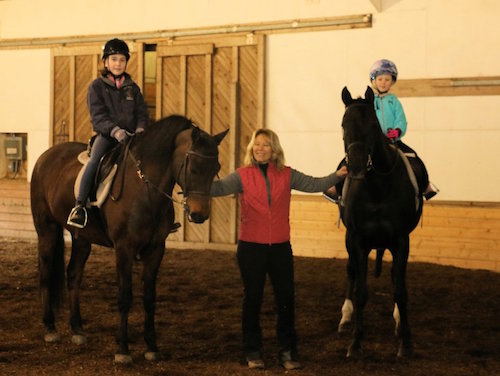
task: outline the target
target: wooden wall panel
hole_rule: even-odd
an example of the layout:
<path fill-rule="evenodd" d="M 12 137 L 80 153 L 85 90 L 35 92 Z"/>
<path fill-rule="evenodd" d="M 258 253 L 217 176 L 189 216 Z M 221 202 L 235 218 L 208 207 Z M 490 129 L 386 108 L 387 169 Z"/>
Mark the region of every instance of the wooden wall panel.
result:
<path fill-rule="evenodd" d="M 205 86 L 211 82 L 206 82 L 205 67 L 205 56 L 203 55 L 187 56 L 187 84 L 186 107 L 186 116 L 189 118 L 202 129 L 210 133 L 209 124 L 205 124 Z"/>
<path fill-rule="evenodd" d="M 400 97 L 429 97 L 444 96 L 448 97 L 453 96 L 465 96 L 488 95 L 500 95 L 500 76 L 490 76 L 488 77 L 464 77 L 446 78 L 424 79 L 404 79 L 398 80 L 396 85 L 391 89 L 396 96 Z"/>
<path fill-rule="evenodd" d="M 230 140 L 237 137 L 237 126 L 231 126 L 231 113 L 232 101 L 231 94 L 233 82 L 232 74 L 232 47 L 227 47 L 223 48 L 219 48 L 213 59 L 212 114 L 212 133 L 217 134 L 230 127 L 230 131 L 222 142 L 219 147 L 219 161 L 221 165 L 220 176 L 224 177 L 234 170 L 234 152 Z M 210 236 L 210 241 L 214 243 L 234 243 L 236 240 L 236 198 L 228 196 L 213 199 L 211 204 L 212 208 Z"/>
<path fill-rule="evenodd" d="M 54 95 L 53 102 L 54 106 L 53 117 L 53 135 L 52 144 L 58 144 L 69 140 L 70 112 L 70 98 L 69 94 L 70 90 L 69 84 L 70 78 L 70 57 L 66 56 L 54 56 L 54 74 L 53 91 Z"/>
<path fill-rule="evenodd" d="M 423 216 L 419 225 L 412 233 L 410 237 L 410 262 L 428 262 L 474 269 L 485 269 L 500 272 L 500 205 L 496 204 L 473 205 L 466 203 L 455 203 L 429 202 L 424 204 Z M 347 258 L 347 253 L 345 246 L 345 229 L 342 224 L 338 227 L 338 208 L 321 197 L 309 195 L 293 195 L 290 215 L 291 225 L 292 246 L 295 255 L 333 258 Z M 390 253 L 386 252 L 384 261 L 392 261 Z"/>
<path fill-rule="evenodd" d="M 206 85 L 210 85 L 210 82 L 206 82 L 205 66 L 205 55 L 194 55 L 192 56 L 187 56 L 187 77 L 186 110 L 185 115 L 201 128 L 210 133 L 211 131 L 205 124 L 205 113 L 207 110 L 205 107 L 205 91 Z M 185 221 L 185 241 L 202 242 L 207 238 L 208 240 L 209 220 L 202 224 L 196 224 Z"/>
<path fill-rule="evenodd" d="M 137 52 L 131 52 L 130 54 L 130 58 L 127 64 L 127 72 L 136 83 L 143 80 L 140 80 L 140 78 L 138 66 L 138 61 L 139 61 Z"/>
<path fill-rule="evenodd" d="M 163 77 L 161 84 L 161 105 L 157 107 L 157 113 L 159 113 L 158 119 L 166 116 L 169 114 L 184 114 L 184 109 L 181 105 L 181 98 L 184 94 L 181 90 L 181 78 L 180 74 L 181 70 L 181 59 L 178 55 L 173 57 L 167 57 L 159 60 L 162 67 Z"/>
<path fill-rule="evenodd" d="M 239 121 L 239 156 L 237 160 L 237 165 L 242 165 L 247 146 L 254 131 L 260 127 L 257 121 L 258 115 L 258 79 L 259 64 L 258 47 L 255 45 L 239 47 L 239 102 L 239 112 L 240 116 Z"/>
<path fill-rule="evenodd" d="M 74 95 L 75 101 L 74 105 L 75 109 L 74 113 L 75 117 L 74 122 L 74 140 L 86 143 L 93 134 L 87 103 L 87 99 L 88 87 L 95 77 L 94 66 L 94 60 L 97 57 L 93 55 L 82 55 L 75 57 L 75 97 Z"/>
<path fill-rule="evenodd" d="M 209 38 L 202 44 L 198 41 L 176 45 L 172 43 L 157 45 L 158 66 L 157 77 L 157 116 L 163 116 L 175 112 L 186 115 L 206 131 L 216 134 L 230 127 L 230 133 L 222 143 L 220 149 L 220 160 L 223 167 L 221 177 L 226 175 L 242 164 L 241 145 L 245 148 L 253 131 L 263 125 L 263 66 L 264 60 L 263 37 L 249 38 Z M 209 222 L 201 226 L 183 222 L 178 210 L 176 220 L 184 224 L 183 229 L 168 239 L 176 245 L 184 247 L 215 242 L 221 245 L 235 244 L 238 223 L 236 198 L 232 197 L 212 199 L 212 212 Z M 242 140 L 241 136 L 246 134 L 246 138 Z"/>
<path fill-rule="evenodd" d="M 185 110 L 184 105 L 184 98 L 183 83 L 181 82 L 182 60 L 180 56 L 172 56 L 168 57 L 158 57 L 157 62 L 157 105 L 156 107 L 157 119 L 165 117 L 171 114 L 184 114 Z M 184 238 L 184 226 L 185 221 L 184 214 L 184 210 L 178 205 L 174 203 L 175 213 L 175 221 L 183 225 L 176 233 L 169 235 L 169 240 L 181 242 Z M 177 200 L 182 200 L 182 196 L 177 193 L 181 191 L 179 186 L 175 185 L 173 192 L 173 197 Z"/>

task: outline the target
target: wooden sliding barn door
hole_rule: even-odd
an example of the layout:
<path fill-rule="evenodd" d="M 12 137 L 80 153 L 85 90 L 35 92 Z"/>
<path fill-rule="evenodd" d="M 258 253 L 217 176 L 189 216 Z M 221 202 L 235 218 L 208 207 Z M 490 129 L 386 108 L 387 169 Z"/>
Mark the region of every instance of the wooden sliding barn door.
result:
<path fill-rule="evenodd" d="M 63 47 L 52 49 L 51 90 L 52 110 L 51 145 L 69 141 L 76 141 L 87 142 L 93 133 L 87 106 L 87 94 L 90 83 L 97 77 L 99 72 L 103 67 L 101 60 L 102 45 L 95 45 L 91 46 Z M 143 45 L 139 43 L 128 43 L 131 52 L 131 56 L 127 66 L 127 71 L 141 88 L 143 80 Z"/>
<path fill-rule="evenodd" d="M 264 36 L 249 36 L 203 39 L 202 41 L 176 45 L 157 44 L 157 69 L 156 116 L 160 118 L 175 113 L 185 115 L 208 133 L 215 134 L 229 128 L 229 133 L 220 145 L 221 178 L 225 176 L 242 164 L 246 146 L 254 130 L 264 126 Z M 170 236 L 169 240 L 191 243 L 215 243 L 234 244 L 237 238 L 238 208 L 236 197 L 212 198 L 212 211 L 210 220 L 202 225 L 192 224 L 185 221 L 183 210 L 176 210 L 176 220 L 182 223 L 180 231 Z M 177 186 L 174 192 L 181 191 Z"/>

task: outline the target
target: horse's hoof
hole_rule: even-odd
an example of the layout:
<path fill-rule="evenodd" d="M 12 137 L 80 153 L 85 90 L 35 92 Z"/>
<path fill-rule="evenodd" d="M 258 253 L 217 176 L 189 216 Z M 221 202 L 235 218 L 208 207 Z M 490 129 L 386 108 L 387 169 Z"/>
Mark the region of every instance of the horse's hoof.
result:
<path fill-rule="evenodd" d="M 338 333 L 342 333 L 341 334 L 350 332 L 352 328 L 352 324 L 351 321 L 346 321 L 344 322 L 340 322 L 338 326 Z"/>
<path fill-rule="evenodd" d="M 74 334 L 73 336 L 72 334 L 71 342 L 76 345 L 84 345 L 87 341 L 87 337 L 81 334 Z"/>
<path fill-rule="evenodd" d="M 160 360 L 160 353 L 158 352 L 153 352 L 149 351 L 144 354 L 144 358 L 149 361 L 156 361 Z"/>
<path fill-rule="evenodd" d="M 413 350 L 411 346 L 403 346 L 402 343 L 399 347 L 398 352 L 397 354 L 398 358 L 410 358 L 413 354 Z"/>
<path fill-rule="evenodd" d="M 360 359 L 362 356 L 362 352 L 361 348 L 357 347 L 350 346 L 348 349 L 346 356 L 347 358 L 354 359 Z"/>
<path fill-rule="evenodd" d="M 127 354 L 115 354 L 114 362 L 117 364 L 123 364 L 125 365 L 132 364 L 133 361 L 131 355 Z"/>
<path fill-rule="evenodd" d="M 52 343 L 59 342 L 61 339 L 59 333 L 55 332 L 51 332 L 46 334 L 45 333 L 44 339 L 46 343 Z"/>

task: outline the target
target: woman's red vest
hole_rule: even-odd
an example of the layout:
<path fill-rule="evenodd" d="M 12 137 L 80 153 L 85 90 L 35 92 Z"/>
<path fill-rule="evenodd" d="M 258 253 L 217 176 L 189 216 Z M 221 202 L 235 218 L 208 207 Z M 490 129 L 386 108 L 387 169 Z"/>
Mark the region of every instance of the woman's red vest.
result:
<path fill-rule="evenodd" d="M 291 193 L 290 185 L 291 171 L 290 167 L 285 167 L 282 171 L 277 170 L 274 164 L 269 163 L 267 171 L 267 176 L 270 184 L 271 200 L 271 205 L 269 205 L 267 188 L 265 179 L 262 172 L 258 166 L 250 166 L 238 168 L 237 171 L 240 176 L 244 193 L 240 193 L 241 215 L 241 221 L 239 231 L 239 240 L 256 243 L 267 244 L 282 243 L 290 240 L 290 231 L 289 216 Z"/>

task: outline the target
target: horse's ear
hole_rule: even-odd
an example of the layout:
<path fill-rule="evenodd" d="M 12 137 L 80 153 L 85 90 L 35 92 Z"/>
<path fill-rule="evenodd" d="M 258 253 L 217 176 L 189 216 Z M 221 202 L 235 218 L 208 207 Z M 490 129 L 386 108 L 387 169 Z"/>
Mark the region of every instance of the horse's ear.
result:
<path fill-rule="evenodd" d="M 347 87 L 344 87 L 342 91 L 342 99 L 343 103 L 347 106 L 352 103 L 352 97 Z"/>
<path fill-rule="evenodd" d="M 198 140 L 200 136 L 200 128 L 198 126 L 194 125 L 193 125 L 191 137 L 192 139 L 192 143 L 195 144 Z"/>
<path fill-rule="evenodd" d="M 220 143 L 229 131 L 229 128 L 224 131 L 218 134 L 213 136 L 218 146 Z"/>
<path fill-rule="evenodd" d="M 365 92 L 365 99 L 369 102 L 374 102 L 374 93 L 372 89 L 368 86 Z"/>

